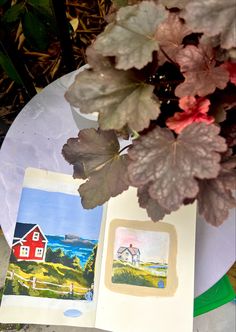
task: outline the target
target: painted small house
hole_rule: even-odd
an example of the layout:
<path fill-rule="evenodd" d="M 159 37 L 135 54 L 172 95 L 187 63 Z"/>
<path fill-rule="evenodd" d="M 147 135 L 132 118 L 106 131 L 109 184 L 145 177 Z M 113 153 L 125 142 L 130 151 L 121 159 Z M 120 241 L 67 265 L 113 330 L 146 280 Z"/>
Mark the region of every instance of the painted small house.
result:
<path fill-rule="evenodd" d="M 47 248 L 47 242 L 48 242 L 46 237 L 43 233 L 39 225 L 37 224 L 20 223 L 16 223 L 15 233 L 14 236 L 12 248 L 13 253 L 17 260 L 20 261 L 24 260 L 27 261 L 32 261 L 41 262 L 45 261 L 46 252 Z"/>
<path fill-rule="evenodd" d="M 117 259 L 123 261 L 130 263 L 133 265 L 138 266 L 140 262 L 140 251 L 139 249 L 132 246 L 132 244 L 131 243 L 129 247 L 120 247 L 117 252 Z"/>

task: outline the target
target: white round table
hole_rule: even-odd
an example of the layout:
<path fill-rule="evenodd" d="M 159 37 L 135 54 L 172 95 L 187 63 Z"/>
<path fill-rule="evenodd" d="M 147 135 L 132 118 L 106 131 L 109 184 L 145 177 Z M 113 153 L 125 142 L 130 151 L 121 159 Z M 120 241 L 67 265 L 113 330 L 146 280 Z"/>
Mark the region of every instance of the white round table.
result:
<path fill-rule="evenodd" d="M 73 81 L 77 71 L 66 75 L 55 81 L 49 85 L 40 93 L 33 98 L 23 109 L 15 120 L 7 134 L 0 151 L 0 196 L 1 200 L 0 219 L 0 223 L 4 234 L 9 244 L 12 242 L 25 168 L 29 167 L 35 167 L 63 173 L 72 174 L 72 168 L 64 159 L 61 153 L 62 147 L 68 138 L 77 136 L 78 130 L 72 116 L 70 107 L 64 98 L 64 93 Z M 195 289 L 195 296 L 200 295 L 214 284 L 225 274 L 235 261 L 235 210 L 231 210 L 228 220 L 221 226 L 217 228 L 211 226 L 199 217 L 197 223 L 196 246 Z"/>

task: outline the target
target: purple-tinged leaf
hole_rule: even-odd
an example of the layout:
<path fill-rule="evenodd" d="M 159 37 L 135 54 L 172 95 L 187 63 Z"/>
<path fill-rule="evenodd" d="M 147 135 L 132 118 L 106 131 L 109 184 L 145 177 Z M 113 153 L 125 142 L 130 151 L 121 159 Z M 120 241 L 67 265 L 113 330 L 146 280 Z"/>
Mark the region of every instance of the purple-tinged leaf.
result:
<path fill-rule="evenodd" d="M 215 36 L 220 34 L 221 38 L 221 44 L 222 48 L 229 49 L 236 46 L 235 28 L 236 26 L 236 4 L 235 0 L 192 0 L 187 4 L 185 12 L 183 13 L 183 17 L 188 25 L 192 28 L 194 32 L 202 32 L 209 36 Z"/>
<path fill-rule="evenodd" d="M 236 165 L 236 161 L 234 156 L 232 158 L 221 164 L 222 168 L 217 178 L 209 180 L 205 180 L 199 181 L 199 192 L 197 197 L 199 205 L 199 211 L 205 218 L 207 222 L 214 226 L 218 226 L 222 224 L 227 218 L 229 213 L 229 209 L 236 207 L 236 200 L 232 193 L 232 190 L 236 190 L 236 171 L 234 168 Z"/>
<path fill-rule="evenodd" d="M 136 131 L 140 131 L 149 126 L 150 120 L 157 118 L 160 112 L 158 99 L 153 93 L 154 87 L 138 80 L 131 71 L 126 72 L 110 68 L 99 71 L 86 70 L 78 74 L 73 84 L 66 93 L 67 100 L 73 105 L 80 108 L 81 113 L 88 113 L 99 112 L 99 124 L 101 129 L 106 130 L 113 129 L 120 130 L 126 125 Z"/>
<path fill-rule="evenodd" d="M 180 69 L 183 74 L 185 78 L 185 81 L 176 87 L 175 95 L 179 97 L 189 96 L 193 96 L 197 95 L 202 97 L 214 92 L 216 88 L 223 89 L 225 88 L 229 79 L 229 74 L 225 68 L 221 66 L 216 67 L 216 62 L 214 59 L 214 53 L 211 47 L 204 44 L 197 47 L 193 45 L 189 45 L 184 48 L 177 53 L 176 58 L 177 63 L 180 65 Z"/>
<path fill-rule="evenodd" d="M 80 186 L 79 191 L 82 198 L 82 204 L 85 209 L 90 209 L 103 204 L 112 197 L 116 196 L 129 188 L 129 183 L 127 175 L 127 171 L 128 159 L 127 155 L 122 155 L 114 158 L 103 167 L 92 174 L 89 179 L 85 183 Z"/>
<path fill-rule="evenodd" d="M 133 67 L 139 69 L 143 68 L 146 64 L 152 60 L 152 52 L 159 49 L 158 43 L 155 38 L 156 30 L 158 26 L 167 16 L 167 12 L 162 5 L 157 5 L 151 1 L 144 1 L 139 4 L 120 8 L 116 15 L 116 22 L 108 24 L 104 32 L 100 34 L 95 42 L 95 47 L 98 52 L 105 56 L 115 56 L 117 61 L 116 68 L 119 69 L 129 69 Z"/>
<path fill-rule="evenodd" d="M 64 157 L 69 163 L 74 165 L 74 177 L 84 178 L 82 179 L 88 178 L 88 181 L 81 185 L 79 189 L 82 199 L 82 203 L 85 208 L 89 209 L 102 204 L 110 198 L 119 194 L 128 188 L 129 184 L 128 180 L 127 171 L 128 158 L 127 154 L 121 155 L 119 153 L 120 148 L 118 140 L 114 131 L 105 131 L 97 130 L 93 129 L 84 129 L 79 132 L 78 138 L 71 138 L 64 146 L 62 152 Z"/>
<path fill-rule="evenodd" d="M 178 15 L 174 13 L 170 13 L 167 20 L 166 20 L 160 24 L 157 30 L 156 37 L 159 43 L 160 48 L 159 57 L 159 64 L 162 64 L 170 59 L 174 62 L 177 54 L 179 50 L 183 48 L 182 42 L 184 37 L 191 33 L 191 31 L 180 19 Z M 167 54 L 168 58 L 164 55 Z"/>
<path fill-rule="evenodd" d="M 70 138 L 67 142 L 63 147 L 62 153 L 64 157 L 69 163 L 74 165 L 74 178 L 86 178 L 99 167 L 103 165 L 110 160 L 119 153 L 119 143 L 117 137 L 113 131 L 98 131 L 92 128 L 90 129 L 84 129 L 80 131 L 77 138 Z"/>
<path fill-rule="evenodd" d="M 140 207 L 145 208 L 147 211 L 148 216 L 154 221 L 159 221 L 163 219 L 165 215 L 170 213 L 171 212 L 167 210 L 162 207 L 161 206 L 158 202 L 150 197 L 148 190 L 149 185 L 145 185 L 143 186 L 138 188 L 138 193 L 137 191 L 138 199 Z"/>
<path fill-rule="evenodd" d="M 185 198 L 192 198 L 196 196 L 198 192 L 198 186 L 196 178 L 202 179 L 206 178 L 209 179 L 217 176 L 220 169 L 220 154 L 217 152 L 222 152 L 226 151 L 227 147 L 223 138 L 219 136 L 219 128 L 214 125 L 207 125 L 204 123 L 194 123 L 185 128 L 176 139 L 170 130 L 157 127 L 152 131 L 146 135 L 134 141 L 134 146 L 129 149 L 129 156 L 131 160 L 128 169 L 131 184 L 138 187 L 151 183 L 148 190 L 151 198 L 157 200 L 160 205 L 167 210 L 173 211 L 179 208 L 183 202 Z"/>

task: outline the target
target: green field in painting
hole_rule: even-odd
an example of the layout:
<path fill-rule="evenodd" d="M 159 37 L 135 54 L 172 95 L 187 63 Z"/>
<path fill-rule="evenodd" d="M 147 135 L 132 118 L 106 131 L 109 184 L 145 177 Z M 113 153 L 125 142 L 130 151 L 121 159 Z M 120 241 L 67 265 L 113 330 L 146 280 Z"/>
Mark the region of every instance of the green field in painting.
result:
<path fill-rule="evenodd" d="M 70 298 L 77 299 L 83 299 L 85 293 L 87 292 L 89 285 L 81 269 L 76 270 L 72 268 L 65 266 L 60 263 L 43 263 L 29 262 L 21 261 L 23 262 L 10 263 L 8 271 L 14 271 L 14 276 L 13 280 L 7 278 L 5 287 L 4 294 L 9 295 L 27 295 L 39 297 L 44 297 L 66 299 Z M 34 290 L 32 281 L 34 277 L 37 280 L 35 289 Z M 74 290 L 73 295 L 70 292 L 70 285 L 73 283 Z"/>
<path fill-rule="evenodd" d="M 114 260 L 112 270 L 112 283 L 123 284 L 158 288 L 158 282 L 162 280 L 165 289 L 166 285 L 166 276 L 160 276 L 154 275 L 148 267 L 154 263 L 141 263 L 139 267 L 130 264 L 122 261 Z M 164 271 L 160 268 L 154 270 L 158 271 Z"/>

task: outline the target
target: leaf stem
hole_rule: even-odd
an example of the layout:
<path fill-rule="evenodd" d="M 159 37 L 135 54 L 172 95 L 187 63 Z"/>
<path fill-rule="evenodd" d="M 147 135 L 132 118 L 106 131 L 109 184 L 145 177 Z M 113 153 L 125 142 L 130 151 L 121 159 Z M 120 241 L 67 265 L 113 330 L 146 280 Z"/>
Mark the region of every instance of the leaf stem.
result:
<path fill-rule="evenodd" d="M 119 154 L 125 150 L 126 149 L 132 146 L 134 144 L 130 144 L 126 146 L 119 151 Z"/>
<path fill-rule="evenodd" d="M 176 62 L 173 61 L 163 49 L 161 46 L 160 49 L 161 51 L 169 61 L 176 66 L 177 66 Z"/>

